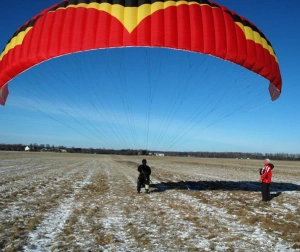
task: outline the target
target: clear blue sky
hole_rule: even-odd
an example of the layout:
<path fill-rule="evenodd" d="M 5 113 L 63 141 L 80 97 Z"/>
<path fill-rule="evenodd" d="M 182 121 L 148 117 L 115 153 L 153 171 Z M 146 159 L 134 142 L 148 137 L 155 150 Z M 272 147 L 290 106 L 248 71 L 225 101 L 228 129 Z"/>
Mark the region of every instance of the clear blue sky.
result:
<path fill-rule="evenodd" d="M 269 97 L 267 80 L 236 65 L 209 56 L 172 50 L 131 48 L 94 51 L 57 58 L 36 66 L 20 75 L 9 83 L 10 93 L 6 105 L 0 107 L 0 143 L 7 143 L 64 145 L 70 147 L 165 150 L 200 151 L 227 151 L 273 153 L 300 153 L 300 87 L 299 82 L 300 78 L 300 31 L 299 0 L 278 1 L 270 0 L 220 0 L 216 3 L 225 6 L 252 21 L 269 39 L 278 56 L 283 82 L 283 90 L 279 99 L 272 102 Z M 2 0 L 0 12 L 1 31 L 0 36 L 0 44 L 1 50 L 17 28 L 42 10 L 56 3 L 56 0 Z"/>

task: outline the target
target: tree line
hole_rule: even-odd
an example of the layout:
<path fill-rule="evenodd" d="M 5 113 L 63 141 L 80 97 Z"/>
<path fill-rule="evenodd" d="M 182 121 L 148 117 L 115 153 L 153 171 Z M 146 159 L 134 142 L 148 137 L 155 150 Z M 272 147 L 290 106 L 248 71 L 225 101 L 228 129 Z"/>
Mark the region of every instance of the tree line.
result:
<path fill-rule="evenodd" d="M 25 151 L 25 147 L 29 147 L 29 151 L 34 152 L 65 152 L 70 153 L 103 154 L 126 155 L 152 155 L 158 153 L 162 153 L 166 156 L 192 157 L 207 158 L 225 158 L 248 159 L 263 159 L 268 158 L 274 160 L 300 160 L 300 154 L 276 153 L 258 153 L 230 152 L 194 152 L 166 151 L 168 152 L 160 151 L 143 150 L 125 149 L 116 150 L 114 149 L 92 148 L 65 147 L 61 145 L 57 146 L 46 144 L 32 144 L 28 145 L 18 144 L 0 144 L 0 151 Z"/>

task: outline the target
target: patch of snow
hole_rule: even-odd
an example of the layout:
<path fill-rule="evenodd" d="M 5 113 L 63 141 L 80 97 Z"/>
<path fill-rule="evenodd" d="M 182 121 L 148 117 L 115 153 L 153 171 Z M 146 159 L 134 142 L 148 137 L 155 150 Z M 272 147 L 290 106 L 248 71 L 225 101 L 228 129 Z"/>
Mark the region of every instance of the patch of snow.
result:
<path fill-rule="evenodd" d="M 74 186 L 74 193 L 70 197 L 65 199 L 61 201 L 59 206 L 51 212 L 46 214 L 44 220 L 38 225 L 36 229 L 31 232 L 28 236 L 28 241 L 26 245 L 22 249 L 25 251 L 44 251 L 48 249 L 54 245 L 54 241 L 63 229 L 65 222 L 68 218 L 72 212 L 74 202 L 74 198 L 83 186 L 87 184 L 92 175 L 91 169 L 83 181 L 79 183 L 77 182 Z"/>

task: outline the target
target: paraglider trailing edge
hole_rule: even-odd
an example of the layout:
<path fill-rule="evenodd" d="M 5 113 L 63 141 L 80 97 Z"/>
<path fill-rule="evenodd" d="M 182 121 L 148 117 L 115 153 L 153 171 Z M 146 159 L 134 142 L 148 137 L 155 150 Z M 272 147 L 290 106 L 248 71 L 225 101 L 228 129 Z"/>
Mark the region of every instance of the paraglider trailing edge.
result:
<path fill-rule="evenodd" d="M 0 56 L 0 104 L 4 105 L 9 94 L 8 87 L 8 82 L 21 73 L 34 66 L 52 58 L 72 53 L 103 48 L 130 47 L 161 47 L 177 49 L 207 54 L 238 64 L 262 76 L 270 81 L 269 90 L 271 99 L 275 100 L 281 95 L 282 81 L 277 57 L 271 44 L 262 32 L 251 22 L 227 8 L 206 0 L 188 1 L 137 1 L 121 1 L 81 0 L 77 1 L 67 0 L 46 9 L 21 26 L 9 40 Z"/>

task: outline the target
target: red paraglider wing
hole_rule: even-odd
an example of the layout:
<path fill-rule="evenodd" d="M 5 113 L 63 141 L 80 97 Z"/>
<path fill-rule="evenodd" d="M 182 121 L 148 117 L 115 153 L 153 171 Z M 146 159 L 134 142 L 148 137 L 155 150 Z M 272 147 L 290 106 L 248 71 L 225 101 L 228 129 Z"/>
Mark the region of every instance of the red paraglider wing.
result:
<path fill-rule="evenodd" d="M 190 1 L 155 1 L 151 3 L 144 1 L 109 1 L 105 2 L 101 0 L 69 0 L 53 6 L 45 10 L 23 25 L 13 36 L 9 41 L 0 56 L 0 94 L 3 94 L 0 103 L 4 105 L 8 91 L 7 83 L 17 75 L 33 66 L 51 58 L 76 52 L 102 48 L 134 46 L 139 47 L 162 47 L 179 49 L 212 55 L 238 64 L 264 77 L 270 81 L 270 92 L 272 101 L 277 99 L 281 92 L 282 82 L 277 58 L 270 43 L 261 31 L 250 22 L 224 7 L 206 0 Z"/>

